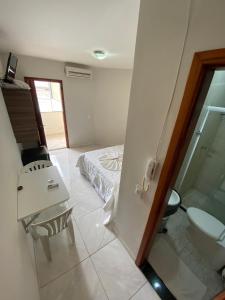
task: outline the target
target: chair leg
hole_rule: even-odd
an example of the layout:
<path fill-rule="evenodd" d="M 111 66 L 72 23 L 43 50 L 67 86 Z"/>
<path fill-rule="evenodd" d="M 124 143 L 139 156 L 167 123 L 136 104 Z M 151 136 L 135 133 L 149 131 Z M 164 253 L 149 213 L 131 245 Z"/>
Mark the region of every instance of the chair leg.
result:
<path fill-rule="evenodd" d="M 71 220 L 69 220 L 68 223 L 68 228 L 69 232 L 72 242 L 72 244 L 75 244 L 75 238 L 73 224 Z"/>
<path fill-rule="evenodd" d="M 40 238 L 43 248 L 43 249 L 48 260 L 51 261 L 52 259 L 50 247 L 49 238 L 48 236 L 41 236 Z"/>

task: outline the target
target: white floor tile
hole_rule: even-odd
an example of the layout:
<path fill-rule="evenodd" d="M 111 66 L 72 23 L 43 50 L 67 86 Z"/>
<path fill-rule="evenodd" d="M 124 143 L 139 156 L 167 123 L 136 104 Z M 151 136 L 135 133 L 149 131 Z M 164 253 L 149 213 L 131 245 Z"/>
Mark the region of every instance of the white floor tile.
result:
<path fill-rule="evenodd" d="M 53 261 L 49 262 L 44 254 L 42 246 L 39 240 L 35 242 L 35 253 L 37 269 L 39 285 L 42 286 L 46 284 L 52 280 L 56 278 L 61 274 L 69 270 L 83 260 L 88 257 L 88 253 L 86 249 L 75 222 L 74 222 L 75 240 L 75 245 L 72 245 L 69 234 L 68 234 L 67 230 L 63 230 L 62 232 L 55 236 L 50 239 L 50 244 L 52 256 L 52 260 Z"/>
<path fill-rule="evenodd" d="M 86 179 L 81 175 L 80 174 L 78 168 L 75 172 L 76 172 L 71 181 L 70 203 L 74 205 L 73 215 L 74 215 L 76 219 L 93 211 L 104 206 L 104 202 L 98 195 L 94 189 Z"/>
<path fill-rule="evenodd" d="M 105 290 L 110 300 L 126 300 L 133 296 L 137 291 L 146 281 L 143 275 L 137 267 L 124 248 L 118 240 L 116 239 L 97 252 L 91 257 L 95 266 L 96 270 L 100 277 L 103 284 Z"/>
<path fill-rule="evenodd" d="M 53 134 L 46 134 L 47 146 L 49 150 L 53 150 L 66 148 L 66 139 L 64 131 L 63 133 Z"/>
<path fill-rule="evenodd" d="M 74 205 L 73 216 L 79 227 L 79 231 L 75 224 L 76 248 L 71 246 L 65 233 L 61 239 L 56 239 L 51 241 L 51 246 L 53 254 L 53 263 L 47 262 L 40 244 L 37 244 L 37 264 L 39 279 L 42 286 L 41 291 L 41 300 L 107 300 L 127 300 L 134 296 L 136 300 L 143 299 L 151 293 L 151 289 L 144 287 L 146 280 L 126 251 L 118 240 L 112 240 L 116 238 L 109 229 L 102 224 L 104 214 L 102 209 L 104 202 L 98 195 L 88 181 L 80 174 L 79 169 L 75 167 L 79 154 L 84 151 L 81 149 L 65 149 L 52 152 L 53 163 L 57 165 L 66 184 L 70 193 L 70 198 L 69 203 Z M 88 254 L 86 248 L 91 255 L 91 259 L 87 258 Z M 82 240 L 85 241 L 86 249 Z"/>
<path fill-rule="evenodd" d="M 90 259 L 87 259 L 72 270 L 68 272 L 49 284 L 45 287 L 41 289 L 41 300 L 107 300 L 106 296 L 99 280 L 91 262 Z"/>
<path fill-rule="evenodd" d="M 105 215 L 103 209 L 100 208 L 82 217 L 78 218 L 77 223 L 86 246 L 88 250 L 89 254 L 92 254 L 114 239 L 115 237 L 114 233 L 110 230 L 110 225 L 106 226 L 103 223 Z"/>
<path fill-rule="evenodd" d="M 98 195 L 94 189 L 90 184 L 80 173 L 79 168 L 76 167 L 77 160 L 80 154 L 84 151 L 88 151 L 97 148 L 94 146 L 90 147 L 75 149 L 65 149 L 53 151 L 50 152 L 51 159 L 53 164 L 56 165 L 67 187 L 70 194 L 70 198 L 69 203 L 74 206 L 73 214 L 76 219 L 81 216 L 85 215 L 103 206 L 104 202 Z"/>
<path fill-rule="evenodd" d="M 195 299 L 202 300 L 206 294 L 207 288 L 189 268 L 183 262 L 179 257 L 171 245 L 168 243 L 166 235 L 158 235 L 155 240 L 148 259 L 153 268 L 164 282 L 167 287 L 175 297 L 176 299 L 189 300 Z"/>
<path fill-rule="evenodd" d="M 50 152 L 50 158 L 52 162 L 52 164 L 56 166 L 57 167 L 60 174 L 63 178 L 65 177 L 70 178 L 70 167 L 69 154 L 69 150 L 67 149 L 63 149 L 65 150 L 58 150 Z"/>
<path fill-rule="evenodd" d="M 160 300 L 160 298 L 151 286 L 149 282 L 148 282 L 130 299 L 133 300 Z"/>

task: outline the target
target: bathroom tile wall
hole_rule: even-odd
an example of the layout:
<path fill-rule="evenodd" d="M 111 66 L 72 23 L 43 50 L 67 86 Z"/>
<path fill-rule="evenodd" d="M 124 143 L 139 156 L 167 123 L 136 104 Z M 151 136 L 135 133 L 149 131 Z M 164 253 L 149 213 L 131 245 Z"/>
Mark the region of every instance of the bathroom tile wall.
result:
<path fill-rule="evenodd" d="M 218 125 L 220 121 L 220 115 L 217 113 L 210 113 L 207 119 L 207 122 L 204 128 L 200 137 L 192 158 L 189 167 L 182 184 L 179 190 L 182 195 L 183 195 L 190 189 L 194 187 L 199 176 L 199 171 L 204 163 L 204 161 L 207 155 L 209 149 L 209 145 L 210 145 L 218 127 Z M 200 124 L 197 126 L 191 142 L 185 160 L 188 161 L 192 151 L 192 148 L 194 144 L 197 137 L 196 132 L 200 126 Z M 184 160 L 184 164 L 185 166 L 185 162 Z M 182 171 L 181 169 L 181 173 L 182 175 Z"/>
<path fill-rule="evenodd" d="M 193 196 L 201 193 L 203 197 L 205 196 L 204 204 L 199 202 L 199 204 L 194 205 L 207 211 L 225 223 L 225 160 L 224 156 L 225 150 L 225 116 L 217 112 L 210 112 L 208 116 L 207 121 L 201 135 L 184 180 L 180 186 L 179 191 L 183 199 L 183 204 L 188 207 L 194 204 L 189 203 L 190 197 L 185 197 L 190 194 L 190 190 Z M 216 106 L 225 107 L 225 71 L 216 71 L 214 76 L 205 102 L 205 106 L 209 105 Z M 196 135 L 194 135 L 191 142 L 183 164 L 184 166 L 190 156 L 191 148 L 196 137 Z M 179 184 L 179 178 L 182 177 L 182 167 L 178 179 Z M 195 202 L 199 200 L 196 199 L 192 199 L 191 202 Z M 199 124 L 197 124 L 196 130 L 198 130 Z M 200 117 L 201 120 L 204 110 Z M 193 194 L 193 190 L 198 192 L 194 193 Z"/>
<path fill-rule="evenodd" d="M 218 115 L 220 119 L 219 122 L 216 133 L 211 141 L 211 143 L 209 142 L 205 149 L 206 154 L 199 171 L 197 175 L 195 186 L 198 190 L 208 195 L 212 195 L 213 191 L 218 188 L 221 182 L 221 177 L 224 173 L 225 169 L 224 170 L 225 162 L 224 156 L 225 148 L 225 138 L 224 140 L 225 132 L 225 121 L 224 117 L 219 113 L 213 113 Z M 205 130 L 211 125 L 207 122 Z"/>
<path fill-rule="evenodd" d="M 207 195 L 211 199 L 210 204 L 207 211 L 223 222 L 225 223 L 225 159 L 224 155 L 225 151 L 225 116 L 220 116 L 221 119 L 213 142 L 200 170 L 196 183 L 196 188 L 203 193 Z"/>

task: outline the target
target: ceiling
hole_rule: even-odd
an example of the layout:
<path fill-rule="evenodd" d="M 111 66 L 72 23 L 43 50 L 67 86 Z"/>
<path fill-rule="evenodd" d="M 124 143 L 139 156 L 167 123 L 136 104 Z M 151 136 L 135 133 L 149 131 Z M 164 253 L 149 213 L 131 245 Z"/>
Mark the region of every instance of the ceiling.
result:
<path fill-rule="evenodd" d="M 54 0 L 42 0 L 38 1 L 34 0 L 15 0 L 7 1 L 1 0 L 0 19 L 0 52 L 12 51 L 18 54 L 47 58 L 57 60 L 91 65 L 93 66 L 115 68 L 132 68 L 134 53 L 140 0 Z M 99 61 L 92 56 L 92 52 L 97 49 L 105 50 L 109 56 L 104 60 Z"/>

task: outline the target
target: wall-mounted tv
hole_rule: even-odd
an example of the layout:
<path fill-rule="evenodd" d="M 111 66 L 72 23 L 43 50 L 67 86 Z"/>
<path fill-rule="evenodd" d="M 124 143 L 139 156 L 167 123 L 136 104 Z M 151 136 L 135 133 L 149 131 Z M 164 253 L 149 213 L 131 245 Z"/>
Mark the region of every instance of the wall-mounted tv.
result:
<path fill-rule="evenodd" d="M 18 60 L 17 56 L 10 52 L 7 63 L 6 71 L 4 81 L 11 83 L 13 82 L 13 79 L 15 79 L 16 69 Z"/>

